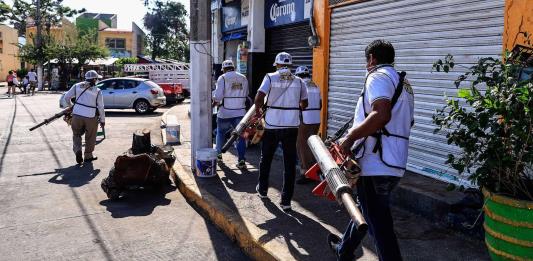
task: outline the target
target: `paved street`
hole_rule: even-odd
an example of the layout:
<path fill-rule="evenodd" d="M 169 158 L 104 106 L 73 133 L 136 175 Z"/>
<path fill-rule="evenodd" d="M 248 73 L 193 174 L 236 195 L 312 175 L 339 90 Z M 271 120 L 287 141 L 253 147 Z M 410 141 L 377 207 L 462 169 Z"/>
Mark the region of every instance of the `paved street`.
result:
<path fill-rule="evenodd" d="M 107 112 L 107 138 L 96 146 L 95 155 L 100 158 L 95 162 L 81 167 L 75 165 L 75 159 L 71 149 L 71 133 L 65 122 L 59 120 L 32 132 L 27 131 L 29 127 L 58 111 L 59 94 L 41 94 L 31 97 L 20 95 L 15 99 L 6 99 L 3 95 L 5 89 L 1 87 L 0 108 L 0 216 L 0 260 L 227 260 L 247 260 L 246 256 L 224 235 L 195 211 L 173 187 L 164 194 L 156 195 L 146 192 L 131 192 L 125 198 L 115 202 L 108 201 L 100 186 L 101 180 L 106 176 L 116 157 L 131 146 L 131 133 L 138 128 L 152 128 L 152 142 L 161 142 L 158 131 L 160 116 L 166 109 L 161 109 L 148 116 L 139 116 L 131 110 Z"/>

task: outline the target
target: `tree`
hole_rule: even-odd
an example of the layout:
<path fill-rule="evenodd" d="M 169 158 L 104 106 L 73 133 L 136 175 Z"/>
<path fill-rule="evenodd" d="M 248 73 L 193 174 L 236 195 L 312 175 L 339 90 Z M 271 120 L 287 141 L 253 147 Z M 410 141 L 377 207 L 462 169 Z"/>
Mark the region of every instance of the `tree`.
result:
<path fill-rule="evenodd" d="M 189 62 L 189 47 L 188 36 L 189 34 L 186 21 L 188 15 L 184 5 L 178 2 L 167 2 L 160 0 L 155 0 L 153 3 L 145 2 L 146 5 L 151 5 L 150 10 L 144 17 L 144 25 L 149 31 L 147 38 L 148 50 L 151 54 L 152 59 L 159 57 L 173 59 L 186 62 Z"/>
<path fill-rule="evenodd" d="M 26 29 L 28 20 L 37 22 L 37 12 L 36 1 L 18 0 L 14 0 L 11 6 L 7 4 L 4 0 L 0 0 L 0 22 L 8 22 L 18 30 L 19 36 L 25 36 Z M 44 25 L 44 29 L 49 32 L 51 27 L 60 25 L 62 18 L 67 17 L 72 17 L 79 13 L 85 12 L 85 8 L 78 10 L 72 9 L 63 5 L 63 0 L 40 0 L 40 13 L 42 22 L 40 26 Z"/>
<path fill-rule="evenodd" d="M 51 40 L 50 31 L 52 26 L 58 26 L 64 17 L 71 17 L 81 12 L 85 12 L 85 9 L 78 10 L 72 9 L 63 5 L 63 0 L 38 0 L 34 1 L 20 0 L 14 0 L 12 6 L 9 6 L 4 0 L 0 0 L 0 23 L 7 21 L 11 24 L 18 30 L 19 36 L 25 36 L 27 24 L 28 21 L 32 21 L 36 27 L 36 36 L 34 39 L 34 50 L 37 54 L 34 61 L 37 66 L 38 82 L 38 88 L 41 89 L 43 81 L 42 68 L 42 64 L 47 60 L 44 60 L 45 55 L 44 50 Z M 48 37 L 45 38 L 48 40 L 43 42 L 42 32 L 43 26 L 47 33 Z"/>
<path fill-rule="evenodd" d="M 39 61 L 46 61 L 55 60 L 57 64 L 61 69 L 60 80 L 60 88 L 66 88 L 67 83 L 70 79 L 70 74 L 73 68 L 74 72 L 79 72 L 80 68 L 90 60 L 107 57 L 109 53 L 107 49 L 99 46 L 94 36 L 96 32 L 79 35 L 74 39 L 68 39 L 62 42 L 58 42 L 53 39 L 50 39 L 40 52 L 34 44 L 27 44 L 21 47 L 19 51 L 19 56 L 23 62 L 36 63 Z"/>

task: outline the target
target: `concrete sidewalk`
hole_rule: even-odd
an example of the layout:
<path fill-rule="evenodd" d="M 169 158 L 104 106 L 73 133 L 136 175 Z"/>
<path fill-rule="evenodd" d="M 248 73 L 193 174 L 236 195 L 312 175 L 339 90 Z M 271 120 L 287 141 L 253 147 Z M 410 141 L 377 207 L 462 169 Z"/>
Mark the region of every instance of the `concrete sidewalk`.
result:
<path fill-rule="evenodd" d="M 344 209 L 337 204 L 311 195 L 314 184 L 304 185 L 296 185 L 292 212 L 286 213 L 279 208 L 280 192 L 282 181 L 283 164 L 279 159 L 273 162 L 270 180 L 269 200 L 262 200 L 256 195 L 255 188 L 258 176 L 259 146 L 250 147 L 247 152 L 247 170 L 236 169 L 236 151 L 232 149 L 223 156 L 223 161 L 218 164 L 218 177 L 204 179 L 195 177 L 191 171 L 190 130 L 190 120 L 186 114 L 190 105 L 186 102 L 172 108 L 168 113 L 176 116 L 181 126 L 181 146 L 174 146 L 178 160 L 174 168 L 175 173 L 174 177 L 179 189 L 191 204 L 195 206 L 243 249 L 250 256 L 258 260 L 336 260 L 326 243 L 326 237 L 331 232 L 338 234 L 342 233 L 349 219 Z M 404 260 L 489 260 L 483 241 L 470 239 L 454 231 L 442 228 L 427 220 L 400 208 L 394 208 L 395 225 Z M 357 252 L 358 260 L 377 260 L 371 240 L 367 237 Z"/>

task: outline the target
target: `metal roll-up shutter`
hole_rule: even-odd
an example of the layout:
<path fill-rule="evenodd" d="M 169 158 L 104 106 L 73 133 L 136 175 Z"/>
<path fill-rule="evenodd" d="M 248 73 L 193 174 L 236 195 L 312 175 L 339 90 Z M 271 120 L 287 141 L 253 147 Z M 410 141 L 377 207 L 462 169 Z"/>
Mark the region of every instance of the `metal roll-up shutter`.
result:
<path fill-rule="evenodd" d="M 276 55 L 280 52 L 288 52 L 293 57 L 293 68 L 300 66 L 308 66 L 311 70 L 312 64 L 312 48 L 309 47 L 307 38 L 312 35 L 311 29 L 308 21 L 306 22 L 277 27 L 266 30 L 266 63 L 273 63 Z M 274 67 L 267 66 L 267 71 L 275 71 Z"/>
<path fill-rule="evenodd" d="M 366 71 L 365 64 L 364 49 L 374 39 L 385 39 L 391 41 L 396 51 L 396 69 L 407 72 L 407 77 L 412 85 L 415 93 L 415 124 L 411 133 L 409 153 L 408 170 L 456 184 L 470 185 L 465 176 L 459 176 L 455 170 L 445 164 L 448 153 L 459 153 L 456 147 L 448 145 L 443 135 L 433 133 L 435 126 L 432 122 L 432 116 L 438 108 L 444 106 L 445 95 L 455 96 L 457 92 L 453 82 L 465 69 L 456 66 L 450 74 L 432 72 L 432 63 L 448 54 L 454 55 L 455 63 L 468 66 L 476 63 L 478 58 L 490 56 L 495 57 L 501 56 L 504 18 L 504 0 L 397 0 L 375 0 L 335 8 L 332 10 L 331 21 L 328 105 L 328 119 L 327 130 L 330 135 L 354 114 L 354 109 L 362 89 Z"/>

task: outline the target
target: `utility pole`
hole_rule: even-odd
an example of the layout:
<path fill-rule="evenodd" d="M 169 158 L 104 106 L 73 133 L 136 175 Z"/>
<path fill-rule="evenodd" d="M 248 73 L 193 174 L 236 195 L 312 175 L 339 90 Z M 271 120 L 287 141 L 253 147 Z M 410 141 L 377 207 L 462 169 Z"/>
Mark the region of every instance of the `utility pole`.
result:
<path fill-rule="evenodd" d="M 42 50 L 42 36 L 41 5 L 41 0 L 36 0 L 36 15 L 35 19 L 36 31 L 36 42 L 35 42 L 37 49 L 41 54 Z M 42 62 L 38 61 L 37 66 L 37 86 L 38 90 L 42 90 L 43 88 L 43 69 Z"/>
<path fill-rule="evenodd" d="M 212 148 L 212 116 L 211 97 L 212 75 L 211 37 L 211 8 L 210 10 L 211 1 L 201 0 L 190 0 L 190 24 L 191 29 L 190 52 L 191 62 L 190 66 L 191 100 L 191 134 L 192 142 L 191 150 L 192 160 L 191 164 L 193 171 L 196 167 L 196 150 L 202 148 Z"/>

